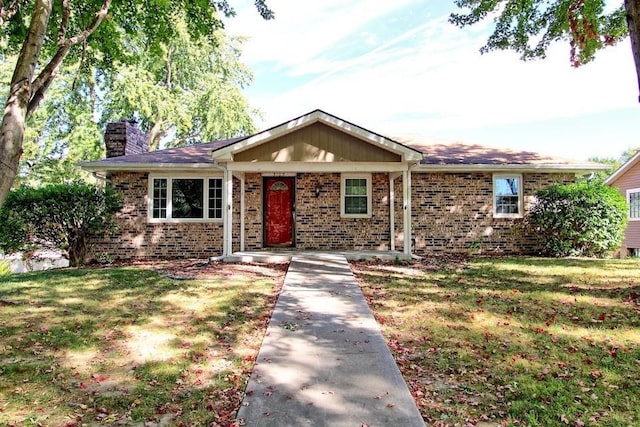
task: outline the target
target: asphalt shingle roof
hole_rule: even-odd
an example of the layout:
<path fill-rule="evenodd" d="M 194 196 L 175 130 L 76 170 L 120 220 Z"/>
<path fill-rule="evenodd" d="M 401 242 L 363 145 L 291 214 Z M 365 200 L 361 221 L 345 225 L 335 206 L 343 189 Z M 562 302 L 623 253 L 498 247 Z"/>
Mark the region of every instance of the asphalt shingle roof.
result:
<path fill-rule="evenodd" d="M 497 148 L 474 144 L 437 140 L 419 137 L 398 137 L 389 139 L 424 153 L 421 165 L 569 165 L 583 165 L 586 163 L 541 154 L 531 151 L 520 151 L 503 148 Z M 247 137 L 240 137 L 183 147 L 159 150 L 147 153 L 108 158 L 100 161 L 87 163 L 96 167 L 102 163 L 129 165 L 140 164 L 213 164 L 211 152 L 226 147 L 246 138 Z"/>

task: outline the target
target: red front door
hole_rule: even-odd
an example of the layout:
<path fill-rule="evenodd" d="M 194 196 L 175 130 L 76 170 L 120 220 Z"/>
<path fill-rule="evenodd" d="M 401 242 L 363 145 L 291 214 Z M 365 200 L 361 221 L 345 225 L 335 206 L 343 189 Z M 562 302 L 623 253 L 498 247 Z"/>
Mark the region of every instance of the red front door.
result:
<path fill-rule="evenodd" d="M 293 222 L 294 178 L 267 178 L 264 185 L 265 191 L 265 244 L 268 246 L 289 246 L 293 245 Z"/>

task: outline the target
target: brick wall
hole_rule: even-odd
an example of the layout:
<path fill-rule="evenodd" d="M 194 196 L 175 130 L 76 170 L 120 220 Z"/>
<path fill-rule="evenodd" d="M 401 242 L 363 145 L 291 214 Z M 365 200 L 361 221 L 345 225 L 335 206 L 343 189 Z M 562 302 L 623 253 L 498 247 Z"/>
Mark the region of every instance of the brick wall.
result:
<path fill-rule="evenodd" d="M 412 178 L 412 206 L 413 252 L 419 254 L 464 252 L 469 253 L 489 253 L 493 254 L 514 253 L 532 254 L 538 252 L 537 236 L 526 235 L 519 226 L 523 220 L 508 218 L 493 218 L 493 182 L 491 173 L 457 173 L 453 174 L 433 173 L 413 173 Z M 538 174 L 524 173 L 523 178 L 523 191 L 526 213 L 536 191 L 558 182 L 565 183 L 573 182 L 574 178 L 572 174 Z M 402 236 L 397 234 L 397 244 L 402 245 Z M 401 195 L 401 177 L 396 184 Z M 397 216 L 402 212 L 396 208 Z"/>
<path fill-rule="evenodd" d="M 372 216 L 368 218 L 341 218 L 340 211 L 341 177 L 340 173 L 306 174 L 299 173 L 296 178 L 296 247 L 300 249 L 342 249 L 365 250 L 388 250 L 390 233 L 389 218 L 389 194 L 388 175 L 384 173 L 372 173 Z M 318 184 L 321 188 L 320 195 L 316 198 L 314 190 Z"/>
<path fill-rule="evenodd" d="M 508 253 L 536 253 L 536 236 L 524 236 L 519 227 L 520 219 L 493 218 L 492 173 L 413 173 L 412 178 L 412 204 L 413 252 L 422 255 L 438 253 L 477 252 L 497 254 Z M 318 249 L 388 250 L 390 231 L 389 208 L 389 179 L 386 173 L 372 173 L 372 218 L 340 218 L 340 193 L 341 177 L 339 173 L 306 174 L 300 172 L 296 177 L 295 201 L 296 205 L 296 223 L 295 230 L 296 248 L 301 250 Z M 119 172 L 111 176 L 112 185 L 124 195 L 123 210 L 117 217 L 120 229 L 120 235 L 95 238 L 93 255 L 97 257 L 106 252 L 113 258 L 156 257 L 160 258 L 205 257 L 221 254 L 223 243 L 222 222 L 210 223 L 147 223 L 147 174 Z M 263 176 L 257 173 L 246 173 L 245 178 L 245 249 L 250 251 L 263 249 Z M 558 182 L 573 182 L 572 174 L 523 174 L 523 189 L 526 210 L 536 190 Z M 396 200 L 394 208 L 396 220 L 395 242 L 398 250 L 403 248 L 402 222 L 403 214 L 402 176 L 394 181 Z M 233 250 L 238 251 L 240 244 L 240 197 L 239 180 L 234 179 Z M 314 195 L 316 186 L 321 188 L 319 196 Z"/>
<path fill-rule="evenodd" d="M 262 196 L 263 178 L 261 174 L 255 173 L 250 174 L 245 174 L 245 249 L 249 251 L 253 251 L 261 249 L 263 245 L 263 200 Z"/>
<path fill-rule="evenodd" d="M 113 259 L 150 258 L 203 258 L 222 254 L 223 238 L 223 227 L 222 222 L 192 223 L 148 223 L 147 214 L 148 173 L 139 173 L 119 172 L 111 174 L 111 185 L 123 195 L 123 207 L 116 217 L 120 232 L 114 235 L 93 236 L 90 247 L 90 258 L 99 259 L 106 254 Z"/>
<path fill-rule="evenodd" d="M 147 137 L 142 130 L 138 128 L 136 124 L 128 121 L 121 121 L 107 124 L 104 138 L 107 158 L 133 154 L 140 154 L 148 152 L 148 146 Z"/>

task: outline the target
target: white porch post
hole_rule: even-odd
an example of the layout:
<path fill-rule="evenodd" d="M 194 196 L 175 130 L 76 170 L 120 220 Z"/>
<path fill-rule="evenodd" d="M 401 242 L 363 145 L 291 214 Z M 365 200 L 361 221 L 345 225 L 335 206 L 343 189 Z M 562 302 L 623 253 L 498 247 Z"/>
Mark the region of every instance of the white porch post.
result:
<path fill-rule="evenodd" d="M 223 217 L 223 233 L 224 237 L 223 242 L 223 256 L 229 256 L 233 253 L 232 230 L 232 219 L 233 211 L 232 213 L 233 199 L 233 175 L 231 171 L 224 169 L 225 195 L 225 207 Z"/>
<path fill-rule="evenodd" d="M 411 243 L 412 239 L 411 220 L 411 171 L 410 166 L 403 173 L 403 222 L 404 246 L 404 254 L 409 255 L 411 254 Z"/>
<path fill-rule="evenodd" d="M 232 175 L 240 180 L 240 250 L 241 252 L 245 250 L 245 177 L 244 173 L 236 173 Z"/>

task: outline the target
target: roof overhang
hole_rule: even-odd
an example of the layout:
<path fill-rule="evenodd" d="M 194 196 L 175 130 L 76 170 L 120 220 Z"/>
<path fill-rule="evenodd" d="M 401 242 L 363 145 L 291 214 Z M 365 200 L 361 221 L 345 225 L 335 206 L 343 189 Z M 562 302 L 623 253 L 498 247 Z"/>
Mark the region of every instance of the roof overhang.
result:
<path fill-rule="evenodd" d="M 604 181 L 604 184 L 610 185 L 621 176 L 637 163 L 640 162 L 640 151 L 637 153 L 627 161 L 620 167 L 610 176 Z"/>
<path fill-rule="evenodd" d="M 309 113 L 248 137 L 226 147 L 221 148 L 212 152 L 212 158 L 217 162 L 232 162 L 235 154 L 263 144 L 307 126 L 317 123 L 322 123 L 345 133 L 400 156 L 403 162 L 417 162 L 423 158 L 423 153 L 400 143 L 320 110 L 316 110 Z"/>
<path fill-rule="evenodd" d="M 132 163 L 116 162 L 101 161 L 97 162 L 82 162 L 78 165 L 89 172 L 130 171 L 151 172 L 160 171 L 182 171 L 207 170 L 221 171 L 224 169 L 218 165 L 211 163 Z"/>
<path fill-rule="evenodd" d="M 415 172 L 446 172 L 450 173 L 461 172 L 505 172 L 546 173 L 562 173 L 587 174 L 607 169 L 608 165 L 596 164 L 504 164 L 500 165 L 494 164 L 442 165 L 440 164 L 430 165 L 419 164 L 412 169 Z"/>

